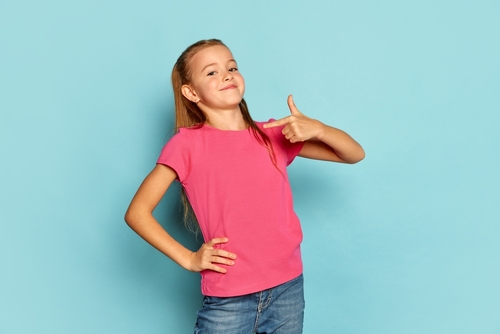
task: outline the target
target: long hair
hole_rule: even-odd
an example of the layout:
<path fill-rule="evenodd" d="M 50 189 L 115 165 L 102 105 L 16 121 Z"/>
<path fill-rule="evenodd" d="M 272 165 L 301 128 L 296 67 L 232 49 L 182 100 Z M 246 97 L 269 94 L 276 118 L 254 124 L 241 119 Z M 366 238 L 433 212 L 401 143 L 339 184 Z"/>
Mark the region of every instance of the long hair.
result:
<path fill-rule="evenodd" d="M 223 42 L 217 39 L 209 39 L 207 40 L 201 40 L 191 45 L 180 55 L 175 64 L 172 71 L 172 84 L 174 93 L 175 109 L 175 131 L 178 132 L 180 128 L 187 127 L 202 126 L 207 120 L 206 116 L 197 105 L 186 98 L 182 93 L 181 89 L 183 85 L 190 83 L 191 78 L 191 74 L 190 62 L 195 54 L 207 47 L 219 45 L 227 47 Z M 246 102 L 243 98 L 239 105 L 240 110 L 244 120 L 251 130 L 258 142 L 267 149 L 271 160 L 274 166 L 279 170 L 271 141 L 267 135 L 258 127 L 250 115 Z M 189 230 L 198 232 L 198 224 L 192 208 L 186 195 L 184 188 L 182 188 L 181 196 L 184 209 L 184 223 Z"/>

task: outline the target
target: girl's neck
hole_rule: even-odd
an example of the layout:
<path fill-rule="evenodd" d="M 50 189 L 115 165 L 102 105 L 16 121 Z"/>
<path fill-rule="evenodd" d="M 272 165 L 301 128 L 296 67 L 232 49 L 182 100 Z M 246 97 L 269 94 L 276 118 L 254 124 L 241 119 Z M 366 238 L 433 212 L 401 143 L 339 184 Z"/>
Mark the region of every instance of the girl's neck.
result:
<path fill-rule="evenodd" d="M 238 109 L 236 112 L 226 111 L 225 112 L 209 113 L 206 114 L 207 118 L 206 124 L 210 125 L 212 127 L 222 130 L 234 130 L 232 131 L 244 130 L 248 128 L 248 126 L 244 120 L 240 110 Z"/>

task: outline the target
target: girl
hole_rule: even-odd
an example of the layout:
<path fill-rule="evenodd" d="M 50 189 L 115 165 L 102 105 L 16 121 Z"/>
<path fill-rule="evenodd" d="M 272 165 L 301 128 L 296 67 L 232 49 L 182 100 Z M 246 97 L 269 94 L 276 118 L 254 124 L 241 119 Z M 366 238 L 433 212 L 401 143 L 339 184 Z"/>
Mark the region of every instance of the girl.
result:
<path fill-rule="evenodd" d="M 295 106 L 292 97 L 287 97 L 291 116 L 266 122 L 253 122 L 243 98 L 245 87 L 244 80 L 230 51 L 219 39 L 201 40 L 185 49 L 174 66 L 172 74 L 176 114 L 176 133 L 162 150 L 156 166 L 143 182 L 129 206 L 125 219 L 129 226 L 149 243 L 185 269 L 202 273 L 201 287 L 204 297 L 203 306 L 199 313 L 194 333 L 264 333 L 289 334 L 302 333 L 303 313 L 304 309 L 302 267 L 300 248 L 302 237 L 300 223 L 293 209 L 292 196 L 286 168 L 296 156 L 345 163 L 356 163 L 364 158 L 363 148 L 346 133 L 305 116 Z M 152 212 L 174 180 L 180 182 L 195 215 L 205 242 L 197 252 L 190 251 L 171 237 L 153 217 Z"/>

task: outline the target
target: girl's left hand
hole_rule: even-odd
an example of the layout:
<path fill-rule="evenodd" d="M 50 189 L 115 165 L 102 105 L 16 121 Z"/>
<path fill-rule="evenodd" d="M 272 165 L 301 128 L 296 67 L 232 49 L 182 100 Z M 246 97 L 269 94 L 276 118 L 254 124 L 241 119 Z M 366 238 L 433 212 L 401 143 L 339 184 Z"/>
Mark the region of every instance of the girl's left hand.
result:
<path fill-rule="evenodd" d="M 306 141 L 319 136 L 323 130 L 324 124 L 317 120 L 307 117 L 298 110 L 294 103 L 292 95 L 289 95 L 287 101 L 291 115 L 269 123 L 263 124 L 264 128 L 270 128 L 285 125 L 282 132 L 289 141 L 293 143 Z"/>

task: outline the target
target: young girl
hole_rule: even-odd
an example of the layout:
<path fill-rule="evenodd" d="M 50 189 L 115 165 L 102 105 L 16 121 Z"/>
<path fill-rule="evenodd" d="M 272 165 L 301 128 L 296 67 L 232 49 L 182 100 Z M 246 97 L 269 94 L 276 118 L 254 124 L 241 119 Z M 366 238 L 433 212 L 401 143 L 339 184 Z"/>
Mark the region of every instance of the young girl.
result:
<path fill-rule="evenodd" d="M 302 234 L 299 220 L 293 209 L 292 195 L 286 169 L 296 156 L 345 163 L 356 163 L 364 158 L 363 148 L 346 133 L 305 116 L 295 106 L 292 97 L 287 97 L 291 115 L 276 121 L 253 122 L 244 99 L 245 83 L 231 52 L 219 39 L 199 41 L 186 49 L 174 65 L 172 76 L 175 101 L 177 132 L 163 148 L 156 166 L 143 182 L 132 201 L 125 217 L 127 224 L 149 243 L 185 269 L 201 273 L 201 288 L 204 296 L 203 307 L 198 313 L 195 333 L 265 333 L 288 334 L 302 333 L 304 306 L 302 268 L 300 249 Z M 198 251 L 188 250 L 169 235 L 153 217 L 152 212 L 174 180 L 180 182 L 197 220 L 205 242 Z"/>

